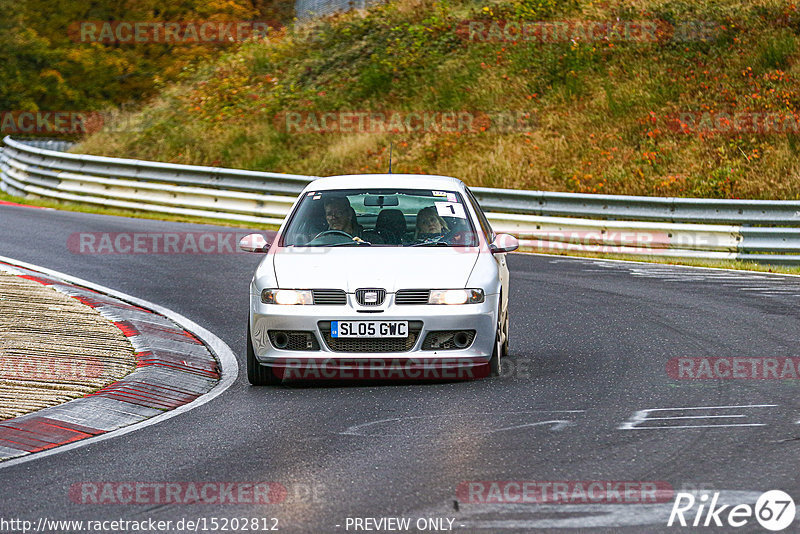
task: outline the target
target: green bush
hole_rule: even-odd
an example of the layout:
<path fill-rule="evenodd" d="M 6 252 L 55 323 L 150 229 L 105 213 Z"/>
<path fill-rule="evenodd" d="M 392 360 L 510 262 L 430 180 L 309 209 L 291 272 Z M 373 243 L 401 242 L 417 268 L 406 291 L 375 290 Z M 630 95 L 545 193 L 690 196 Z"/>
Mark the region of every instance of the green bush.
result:
<path fill-rule="evenodd" d="M 784 70 L 789 66 L 790 58 L 797 50 L 797 38 L 793 33 L 787 30 L 783 30 L 776 35 L 770 35 L 759 49 L 757 61 L 762 71 L 777 69 Z"/>

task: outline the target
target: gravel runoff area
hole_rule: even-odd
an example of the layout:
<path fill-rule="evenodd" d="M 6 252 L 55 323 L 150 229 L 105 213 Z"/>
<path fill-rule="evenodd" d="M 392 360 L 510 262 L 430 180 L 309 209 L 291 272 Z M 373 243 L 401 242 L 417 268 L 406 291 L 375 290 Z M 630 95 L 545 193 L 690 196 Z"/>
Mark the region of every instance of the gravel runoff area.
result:
<path fill-rule="evenodd" d="M 134 371 L 137 365 L 132 344 L 120 329 L 93 308 L 38 282 L 0 271 L 0 420 L 12 418 L 71 400 L 96 391 Z"/>

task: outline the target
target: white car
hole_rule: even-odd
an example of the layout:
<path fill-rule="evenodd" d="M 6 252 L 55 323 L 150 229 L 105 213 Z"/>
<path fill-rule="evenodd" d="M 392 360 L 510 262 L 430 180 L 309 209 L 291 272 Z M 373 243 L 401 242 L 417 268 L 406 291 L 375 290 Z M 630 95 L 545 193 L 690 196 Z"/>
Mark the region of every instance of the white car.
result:
<path fill-rule="evenodd" d="M 499 374 L 508 345 L 508 271 L 505 254 L 519 247 L 515 237 L 503 234 L 495 235 L 471 191 L 458 179 L 440 176 L 392 174 L 331 176 L 313 181 L 303 190 L 271 244 L 258 233 L 245 237 L 239 244 L 244 251 L 266 253 L 250 284 L 250 309 L 247 340 L 248 380 L 255 385 L 277 384 L 283 379 L 459 379 Z"/>

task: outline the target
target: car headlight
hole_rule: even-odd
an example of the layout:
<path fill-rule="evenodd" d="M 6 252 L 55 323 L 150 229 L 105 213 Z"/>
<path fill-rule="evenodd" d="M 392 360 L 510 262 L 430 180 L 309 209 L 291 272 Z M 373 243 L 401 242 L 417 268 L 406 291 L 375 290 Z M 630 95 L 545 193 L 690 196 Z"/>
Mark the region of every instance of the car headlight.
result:
<path fill-rule="evenodd" d="M 313 295 L 311 290 L 277 289 L 264 289 L 261 293 L 261 301 L 266 304 L 293 305 L 313 304 Z"/>
<path fill-rule="evenodd" d="M 469 304 L 480 303 L 484 301 L 484 291 L 481 289 L 450 289 L 448 290 L 431 290 L 428 303 L 431 304 L 443 304 L 448 305 Z"/>

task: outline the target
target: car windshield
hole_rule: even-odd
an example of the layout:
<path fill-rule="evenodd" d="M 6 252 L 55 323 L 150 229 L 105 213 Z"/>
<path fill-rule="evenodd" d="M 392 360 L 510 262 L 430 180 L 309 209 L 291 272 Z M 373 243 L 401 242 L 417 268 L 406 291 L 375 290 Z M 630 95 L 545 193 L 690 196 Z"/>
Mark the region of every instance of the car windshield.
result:
<path fill-rule="evenodd" d="M 457 192 L 419 189 L 350 189 L 346 190 L 311 191 L 306 193 L 287 225 L 281 246 L 387 246 L 396 247 L 427 246 L 477 246 L 477 237 L 461 194 Z"/>

